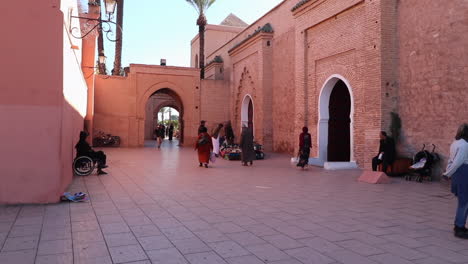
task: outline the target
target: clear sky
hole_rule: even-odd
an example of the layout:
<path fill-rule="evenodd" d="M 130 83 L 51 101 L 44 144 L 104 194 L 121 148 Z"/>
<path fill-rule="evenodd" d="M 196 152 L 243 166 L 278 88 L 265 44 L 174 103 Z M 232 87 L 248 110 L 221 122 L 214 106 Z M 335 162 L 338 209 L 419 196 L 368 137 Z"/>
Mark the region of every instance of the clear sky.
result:
<path fill-rule="evenodd" d="M 198 14 L 193 7 L 184 0 L 125 0 L 122 66 L 126 68 L 130 63 L 153 64 L 159 64 L 161 58 L 167 59 L 167 66 L 190 66 L 190 42 L 198 32 L 197 20 Z M 231 12 L 249 24 L 255 21 L 283 0 L 217 0 L 210 8 L 206 14 L 209 24 L 220 24 Z M 107 58 L 107 67 L 109 73 L 113 65 L 115 48 L 114 43 L 105 39 L 105 54 Z"/>

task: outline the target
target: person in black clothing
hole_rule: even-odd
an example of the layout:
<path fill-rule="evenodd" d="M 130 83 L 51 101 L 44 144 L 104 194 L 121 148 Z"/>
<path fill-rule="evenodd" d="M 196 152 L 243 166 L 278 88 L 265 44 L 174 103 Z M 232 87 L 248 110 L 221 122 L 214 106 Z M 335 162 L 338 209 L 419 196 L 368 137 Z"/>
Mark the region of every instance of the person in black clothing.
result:
<path fill-rule="evenodd" d="M 169 141 L 172 141 L 173 137 L 174 129 L 174 125 L 172 124 L 171 123 L 168 129 L 168 133 Z"/>
<path fill-rule="evenodd" d="M 98 164 L 98 175 L 108 174 L 101 169 L 103 169 L 108 167 L 106 164 L 106 156 L 103 151 L 94 151 L 90 146 L 86 140 L 86 138 L 90 135 L 86 132 L 81 130 L 80 134 L 80 138 L 78 142 L 75 146 L 75 148 L 77 151 L 77 157 L 84 156 L 90 157 L 92 160 L 97 162 Z"/>
<path fill-rule="evenodd" d="M 157 139 L 157 146 L 159 150 L 161 147 L 161 145 L 165 137 L 165 126 L 161 123 L 158 127 L 156 131 L 155 131 Z"/>
<path fill-rule="evenodd" d="M 227 121 L 225 127 L 224 125 L 225 139 L 227 141 L 227 145 L 233 145 L 234 143 L 234 138 L 235 138 L 233 129 L 232 128 L 231 121 Z"/>
<path fill-rule="evenodd" d="M 384 173 L 386 173 L 388 165 L 390 165 L 394 162 L 395 158 L 396 151 L 395 150 L 395 144 L 394 140 L 390 137 L 389 137 L 385 131 L 381 131 L 380 136 L 380 141 L 379 152 L 377 156 L 372 159 L 372 167 L 373 171 L 377 171 L 378 164 L 382 164 L 382 169 Z"/>
<path fill-rule="evenodd" d="M 308 165 L 310 153 L 310 150 L 312 146 L 312 142 L 311 135 L 308 131 L 308 127 L 303 127 L 302 132 L 299 137 L 299 161 L 296 166 L 301 167 L 304 169 L 304 167 Z"/>
<path fill-rule="evenodd" d="M 206 129 L 206 122 L 205 120 L 201 120 L 200 123 L 200 125 L 198 129 L 198 134 L 204 133 L 201 131 L 203 131 L 205 127 Z"/>

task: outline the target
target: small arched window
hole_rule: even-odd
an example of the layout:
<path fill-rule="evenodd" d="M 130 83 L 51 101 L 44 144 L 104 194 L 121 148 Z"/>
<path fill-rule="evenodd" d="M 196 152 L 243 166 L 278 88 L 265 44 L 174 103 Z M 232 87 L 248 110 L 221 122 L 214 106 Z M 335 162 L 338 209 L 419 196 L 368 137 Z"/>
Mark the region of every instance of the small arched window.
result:
<path fill-rule="evenodd" d="M 195 59 L 195 68 L 199 68 L 199 63 L 198 54 L 196 54 Z"/>

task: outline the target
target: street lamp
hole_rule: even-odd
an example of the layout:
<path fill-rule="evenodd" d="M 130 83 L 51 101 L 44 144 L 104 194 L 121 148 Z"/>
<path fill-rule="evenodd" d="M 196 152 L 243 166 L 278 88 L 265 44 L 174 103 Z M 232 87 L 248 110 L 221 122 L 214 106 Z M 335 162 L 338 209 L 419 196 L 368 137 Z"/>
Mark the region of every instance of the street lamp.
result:
<path fill-rule="evenodd" d="M 119 39 L 114 39 L 110 37 L 116 35 L 112 30 L 112 25 L 114 25 L 117 30 L 122 31 L 122 28 L 116 23 L 111 20 L 113 14 L 114 14 L 118 0 L 104 0 L 105 7 L 105 11 L 109 19 L 103 20 L 100 15 L 99 18 L 93 18 L 77 16 L 71 16 L 71 18 L 76 18 L 81 19 L 85 21 L 85 25 L 89 26 L 91 29 L 88 30 L 84 29 L 89 27 L 83 27 L 81 30 L 77 27 L 70 28 L 70 32 L 73 37 L 79 39 L 83 39 L 96 29 L 101 30 L 104 35 L 105 32 L 106 38 L 110 41 L 115 42 Z M 100 6 L 100 0 L 91 1 L 87 4 L 93 6 Z M 81 33 L 77 35 L 77 31 Z"/>
<path fill-rule="evenodd" d="M 114 14 L 117 4 L 117 0 L 106 0 L 104 1 L 105 5 L 105 10 L 107 15 L 108 15 L 110 21 L 110 17 Z"/>
<path fill-rule="evenodd" d="M 106 60 L 107 57 L 102 53 L 99 53 L 98 58 L 99 64 L 105 64 Z"/>

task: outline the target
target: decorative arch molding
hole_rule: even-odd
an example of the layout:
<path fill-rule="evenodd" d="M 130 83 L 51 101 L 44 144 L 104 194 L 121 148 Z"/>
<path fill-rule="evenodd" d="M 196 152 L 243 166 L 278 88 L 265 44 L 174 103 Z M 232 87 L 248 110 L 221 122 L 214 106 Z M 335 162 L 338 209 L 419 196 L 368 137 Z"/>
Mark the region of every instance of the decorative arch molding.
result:
<path fill-rule="evenodd" d="M 242 103 L 241 114 L 240 125 L 241 129 L 242 127 L 246 122 L 248 126 L 249 118 L 249 105 L 251 102 L 252 106 L 252 120 L 250 120 L 252 123 L 252 128 L 254 132 L 255 130 L 255 121 L 254 123 L 255 117 L 255 104 L 253 99 L 251 95 L 250 94 L 246 94 L 243 98 Z"/>
<path fill-rule="evenodd" d="M 155 93 L 160 90 L 167 89 L 173 92 L 174 98 L 180 104 L 182 108 L 185 104 L 184 100 L 181 95 L 185 94 L 184 93 L 182 89 L 175 84 L 171 82 L 163 81 L 165 82 L 160 82 L 152 85 L 147 88 L 143 93 L 138 95 L 137 102 L 137 118 L 142 119 L 144 119 L 145 115 L 145 108 L 147 100 Z"/>
<path fill-rule="evenodd" d="M 185 139 L 184 126 L 185 128 L 184 112 L 186 105 L 186 100 L 182 97 L 184 94 L 183 90 L 175 84 L 170 82 L 165 81 L 154 84 L 150 86 L 142 93 L 138 93 L 136 101 L 137 102 L 136 111 L 136 118 L 138 123 L 138 136 L 139 144 L 142 145 L 144 141 L 145 134 L 146 114 L 146 106 L 148 101 L 151 96 L 159 91 L 164 91 L 172 96 L 179 110 L 179 121 L 181 126 L 180 143 L 181 144 L 185 143 Z"/>
<path fill-rule="evenodd" d="M 241 109 L 239 109 L 244 101 L 244 100 L 247 95 L 251 98 L 252 102 L 254 102 L 256 98 L 256 87 L 252 77 L 247 67 L 244 67 L 239 83 L 239 84 L 235 98 L 235 112 L 234 110 L 235 116 L 235 121 L 238 125 L 240 123 L 242 118 L 241 113 Z"/>
<path fill-rule="evenodd" d="M 357 168 L 354 155 L 354 114 L 355 108 L 353 90 L 349 81 L 343 76 L 339 74 L 334 74 L 326 79 L 321 89 L 319 97 L 319 119 L 317 129 L 317 140 L 319 152 L 319 155 L 317 159 L 312 159 L 311 164 L 323 166 L 327 169 L 336 169 Z M 330 114 L 329 109 L 330 97 L 333 90 L 338 81 L 342 81 L 347 87 L 351 100 L 350 123 L 350 162 L 328 162 L 328 131 Z"/>

